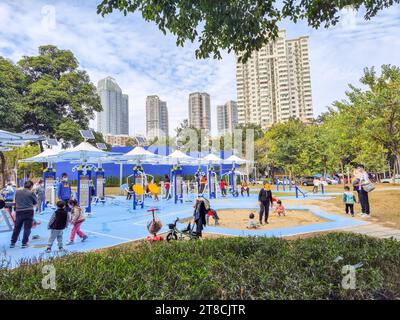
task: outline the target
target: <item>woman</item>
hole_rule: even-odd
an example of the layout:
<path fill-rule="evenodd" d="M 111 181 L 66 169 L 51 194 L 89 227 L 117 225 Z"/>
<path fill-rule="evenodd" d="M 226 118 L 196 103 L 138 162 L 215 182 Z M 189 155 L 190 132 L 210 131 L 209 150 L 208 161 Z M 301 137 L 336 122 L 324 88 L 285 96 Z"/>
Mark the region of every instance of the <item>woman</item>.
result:
<path fill-rule="evenodd" d="M 273 200 L 272 196 L 271 187 L 269 184 L 265 184 L 263 188 L 260 190 L 258 198 L 258 203 L 260 206 L 259 216 L 259 220 L 261 225 L 263 224 L 263 215 L 265 218 L 265 223 L 268 224 L 269 212 L 270 205 L 272 208 L 273 206 Z"/>
<path fill-rule="evenodd" d="M 365 170 L 364 166 L 362 165 L 357 165 L 357 170 L 359 178 L 359 193 L 358 191 L 359 197 L 359 201 L 361 205 L 362 211 L 361 217 L 367 218 L 370 217 L 370 208 L 369 201 L 368 192 L 364 190 L 363 186 L 364 186 L 371 183 L 369 177 L 368 173 Z"/>

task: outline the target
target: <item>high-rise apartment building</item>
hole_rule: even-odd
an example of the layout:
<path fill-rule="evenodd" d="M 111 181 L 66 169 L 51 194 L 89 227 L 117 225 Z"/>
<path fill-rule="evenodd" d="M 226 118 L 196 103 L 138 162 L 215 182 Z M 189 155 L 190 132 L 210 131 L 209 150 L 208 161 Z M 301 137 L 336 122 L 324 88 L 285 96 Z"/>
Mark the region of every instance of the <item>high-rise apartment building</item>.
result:
<path fill-rule="evenodd" d="M 194 127 L 198 129 L 202 129 L 211 130 L 211 118 L 210 99 L 210 95 L 207 93 L 203 93 L 198 92 L 189 94 L 189 104 L 188 102 L 189 110 L 189 126 Z"/>
<path fill-rule="evenodd" d="M 298 118 L 307 123 L 313 118 L 313 114 L 308 37 L 303 37 L 287 40 L 284 29 L 275 41 L 267 43 L 258 51 L 253 53 L 246 63 L 237 62 L 237 84 L 238 106 L 238 120 L 240 124 L 252 123 L 261 125 L 264 130 L 277 122 L 286 121 L 291 118 Z"/>
<path fill-rule="evenodd" d="M 121 89 L 114 78 L 108 77 L 98 82 L 97 91 L 100 97 L 103 110 L 102 112 L 97 113 L 97 130 L 105 135 L 109 134 L 114 135 L 129 135 L 129 96 L 123 94 Z"/>
<path fill-rule="evenodd" d="M 165 101 L 161 101 L 157 95 L 147 96 L 146 103 L 146 135 L 147 139 L 152 139 L 156 138 L 169 137 L 169 126 L 168 121 L 169 123 L 167 103 Z"/>
<path fill-rule="evenodd" d="M 234 130 L 238 124 L 238 119 L 237 102 L 233 101 L 228 101 L 226 104 L 217 106 L 218 133 L 221 135 L 228 133 L 232 134 Z"/>

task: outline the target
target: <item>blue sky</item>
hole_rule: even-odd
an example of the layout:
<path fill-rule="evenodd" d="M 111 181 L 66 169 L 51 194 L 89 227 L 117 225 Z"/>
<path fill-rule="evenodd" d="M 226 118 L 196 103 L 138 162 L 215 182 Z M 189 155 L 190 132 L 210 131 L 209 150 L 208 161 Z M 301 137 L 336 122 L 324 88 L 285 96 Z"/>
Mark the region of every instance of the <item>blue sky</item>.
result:
<path fill-rule="evenodd" d="M 187 115 L 187 102 L 189 93 L 195 91 L 205 91 L 211 94 L 212 124 L 214 133 L 216 128 L 216 106 L 231 99 L 236 100 L 235 60 L 233 54 L 223 53 L 223 60 L 196 60 L 194 54 L 196 44 L 187 44 L 184 48 L 176 47 L 173 35 L 164 36 L 154 24 L 146 22 L 137 14 L 126 17 L 119 13 L 115 13 L 104 18 L 96 14 L 96 6 L 101 0 L 44 1 L 40 0 L 0 0 L 0 55 L 17 62 L 23 55 L 36 55 L 39 45 L 54 44 L 63 49 L 72 50 L 80 62 L 80 67 L 86 70 L 94 83 L 106 76 L 113 76 L 130 99 L 130 133 L 145 133 L 145 100 L 147 95 L 157 94 L 168 103 L 171 132 Z M 371 21 L 364 21 L 361 13 L 343 12 L 343 20 L 335 28 L 314 30 L 310 28 L 303 22 L 296 24 L 285 22 L 281 24 L 281 28 L 286 28 L 288 38 L 306 35 L 310 36 L 310 54 L 314 112 L 315 116 L 324 111 L 333 101 L 343 99 L 349 83 L 357 84 L 364 67 L 375 66 L 379 68 L 382 64 L 400 65 L 400 7 L 398 5 L 381 13 Z"/>

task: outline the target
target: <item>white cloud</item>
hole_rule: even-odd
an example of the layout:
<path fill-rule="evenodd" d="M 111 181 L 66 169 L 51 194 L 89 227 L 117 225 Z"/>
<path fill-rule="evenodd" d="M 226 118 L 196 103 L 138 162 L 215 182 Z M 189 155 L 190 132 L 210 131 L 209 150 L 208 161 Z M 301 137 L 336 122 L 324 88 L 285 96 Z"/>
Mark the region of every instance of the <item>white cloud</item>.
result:
<path fill-rule="evenodd" d="M 210 93 L 213 113 L 212 124 L 215 132 L 217 122 L 215 110 L 217 105 L 231 99 L 236 100 L 235 60 L 232 54 L 224 54 L 222 60 L 196 60 L 194 56 L 195 45 L 189 44 L 183 48 L 176 46 L 174 37 L 170 35 L 164 36 L 154 24 L 146 22 L 137 14 L 126 17 L 118 13 L 103 18 L 96 14 L 96 6 L 99 0 L 49 1 L 40 0 L 34 1 L 25 0 L 17 1 L 6 0 L 0 3 L 0 54 L 15 61 L 19 60 L 23 55 L 35 55 L 40 45 L 54 44 L 63 49 L 69 49 L 74 52 L 83 69 L 87 70 L 94 83 L 106 76 L 113 76 L 130 99 L 130 116 L 131 134 L 145 131 L 145 100 L 147 95 L 157 94 L 168 103 L 171 132 L 187 115 L 187 102 L 189 93 L 195 91 L 205 91 Z M 385 63 L 399 64 L 400 41 L 397 35 L 400 33 L 399 10 L 398 6 L 382 13 L 371 21 L 365 22 L 360 14 L 347 16 L 347 24 L 341 24 L 331 29 L 312 30 L 303 21 L 296 25 L 286 22 L 282 26 L 286 28 L 288 37 L 310 35 L 310 49 L 314 107 L 316 116 L 324 111 L 326 106 L 335 100 L 343 98 L 348 83 L 357 83 L 365 66 L 378 66 Z M 42 12 L 43 7 L 53 5 L 55 12 L 56 29 L 51 28 L 51 10 Z"/>

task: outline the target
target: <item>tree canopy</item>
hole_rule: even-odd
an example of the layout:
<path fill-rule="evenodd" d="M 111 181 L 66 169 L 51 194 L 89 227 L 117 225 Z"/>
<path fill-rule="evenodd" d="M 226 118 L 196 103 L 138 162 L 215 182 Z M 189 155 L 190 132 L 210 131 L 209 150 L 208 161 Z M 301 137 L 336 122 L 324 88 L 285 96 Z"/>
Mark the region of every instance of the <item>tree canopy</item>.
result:
<path fill-rule="evenodd" d="M 257 161 L 262 168 L 270 167 L 282 169 L 285 173 L 291 176 L 302 175 L 312 175 L 318 173 L 346 173 L 348 168 L 354 163 L 363 163 L 371 172 L 385 172 L 391 167 L 394 172 L 400 173 L 400 68 L 389 65 L 382 65 L 381 72 L 379 76 L 374 68 L 366 68 L 360 81 L 364 88 L 362 90 L 351 84 L 346 94 L 347 100 L 334 102 L 327 112 L 319 117 L 314 123 L 306 125 L 295 119 L 272 126 L 256 144 L 257 148 Z"/>
<path fill-rule="evenodd" d="M 221 58 L 221 50 L 233 51 L 245 61 L 250 57 L 252 52 L 261 48 L 267 41 L 275 39 L 278 34 L 278 22 L 288 18 L 295 23 L 299 20 L 306 20 L 311 27 L 317 28 L 321 26 L 328 27 L 335 25 L 340 19 L 341 10 L 349 6 L 357 11 L 363 9 L 365 13 L 365 19 L 370 19 L 383 9 L 398 4 L 400 0 L 331 0 L 327 1 L 313 0 L 228 0 L 221 1 L 207 0 L 102 0 L 97 9 L 97 13 L 105 16 L 115 10 L 120 11 L 125 15 L 139 11 L 145 20 L 154 22 L 164 34 L 168 31 L 176 36 L 176 42 L 178 46 L 183 46 L 186 41 L 198 41 L 199 46 L 195 53 L 197 58 Z"/>
<path fill-rule="evenodd" d="M 88 129 L 89 121 L 94 118 L 94 112 L 102 110 L 100 99 L 96 92 L 96 88 L 85 71 L 78 69 L 79 64 L 73 53 L 67 50 L 61 50 L 54 46 L 40 46 L 38 56 L 24 56 L 16 65 L 0 56 L 0 125 L 2 129 L 19 132 L 28 130 L 36 134 L 41 134 L 77 144 L 80 140 L 79 129 Z"/>

